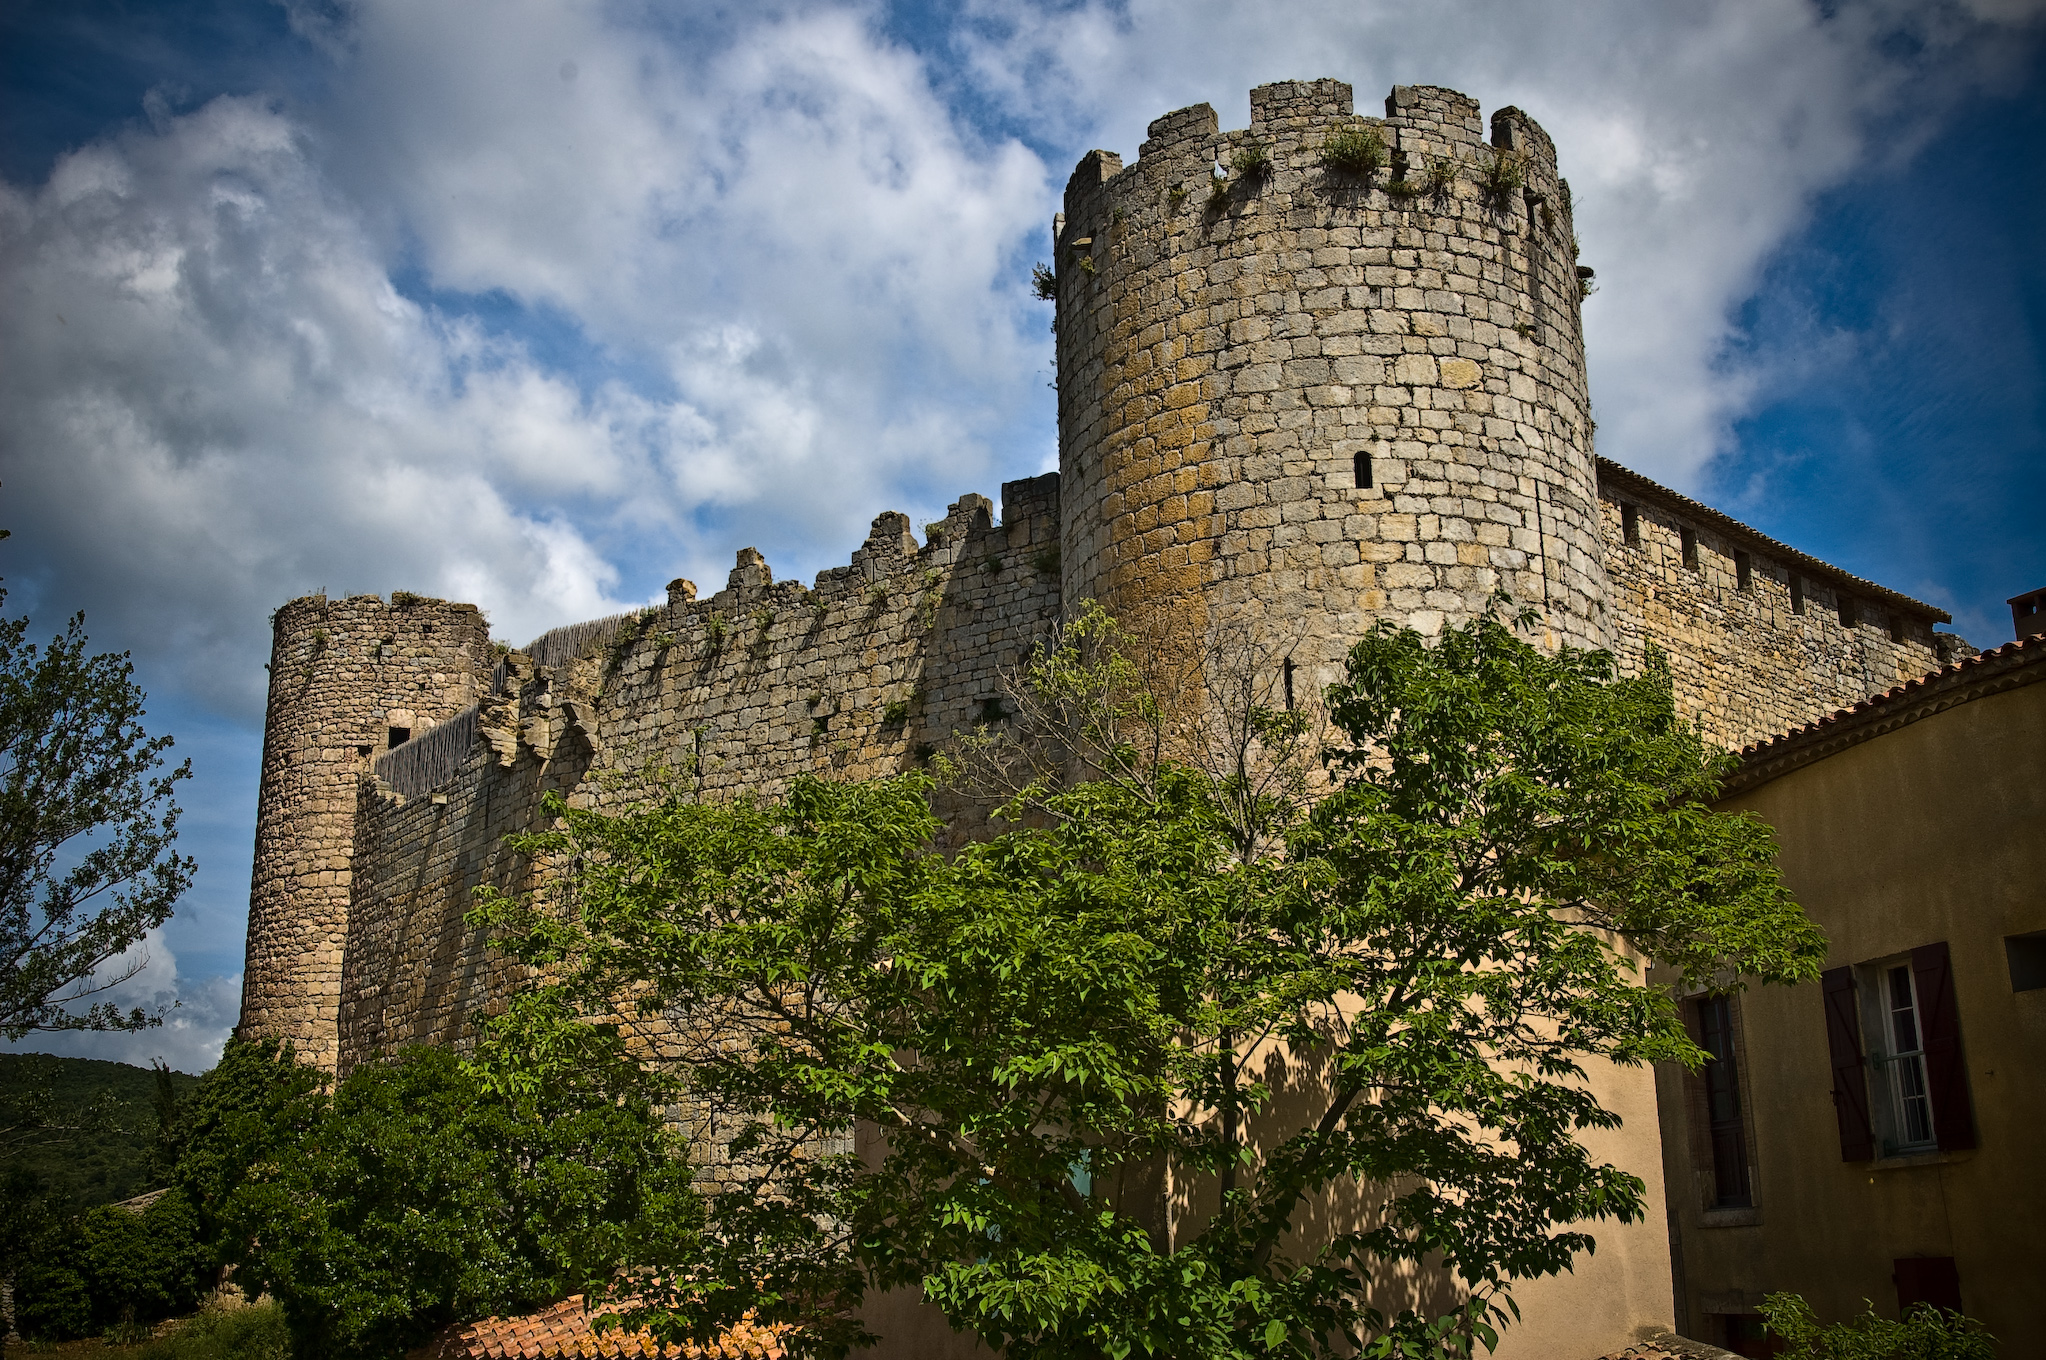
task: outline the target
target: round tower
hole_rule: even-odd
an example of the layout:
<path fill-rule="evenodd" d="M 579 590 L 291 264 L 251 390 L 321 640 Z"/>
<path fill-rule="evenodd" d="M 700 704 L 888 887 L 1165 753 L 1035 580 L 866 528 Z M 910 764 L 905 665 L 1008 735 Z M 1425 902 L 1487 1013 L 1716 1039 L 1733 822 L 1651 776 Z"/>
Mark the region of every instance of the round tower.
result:
<path fill-rule="evenodd" d="M 1248 628 L 1287 648 L 1315 679 L 1328 679 L 1352 642 L 1378 618 L 1430 631 L 1481 612 L 1497 588 L 1545 613 L 1548 644 L 1610 645 L 1570 201 L 1549 137 L 1520 110 L 1498 110 L 1487 142 L 1476 102 L 1445 88 L 1396 87 L 1382 119 L 1354 117 L 1350 86 L 1325 79 L 1254 88 L 1250 128 L 1224 134 L 1206 103 L 1155 120 L 1135 164 L 1095 150 L 1075 169 L 1055 231 L 1064 598 L 1095 597 L 1127 621 L 1167 614 L 1202 631 Z"/>
<path fill-rule="evenodd" d="M 239 1035 L 291 1039 L 300 1057 L 334 1070 L 338 1057 L 338 1006 L 350 900 L 358 783 L 378 754 L 446 720 L 480 698 L 495 665 L 486 621 L 474 606 L 397 593 L 389 605 L 373 594 L 332 601 L 322 594 L 294 600 L 275 612 Z"/>

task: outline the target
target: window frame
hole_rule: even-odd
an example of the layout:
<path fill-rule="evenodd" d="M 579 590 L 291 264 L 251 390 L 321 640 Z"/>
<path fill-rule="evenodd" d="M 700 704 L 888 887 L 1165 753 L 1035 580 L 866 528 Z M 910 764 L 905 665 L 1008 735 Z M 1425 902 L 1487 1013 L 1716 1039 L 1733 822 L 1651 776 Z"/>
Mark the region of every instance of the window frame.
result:
<path fill-rule="evenodd" d="M 1909 952 L 1867 962 L 1856 967 L 1865 1059 L 1876 1080 L 1871 1083 L 1870 1117 L 1879 1157 L 1912 1157 L 1939 1152 L 1939 1125 L 1931 1092 L 1931 1073 L 1926 1043 L 1925 1004 Z M 1900 978 L 1909 993 L 1913 1047 L 1905 1047 L 1899 1026 L 1895 989 Z M 1923 1136 L 1911 1136 L 1912 1104 L 1922 1105 Z M 1915 1078 L 1916 1092 L 1907 1090 Z"/>

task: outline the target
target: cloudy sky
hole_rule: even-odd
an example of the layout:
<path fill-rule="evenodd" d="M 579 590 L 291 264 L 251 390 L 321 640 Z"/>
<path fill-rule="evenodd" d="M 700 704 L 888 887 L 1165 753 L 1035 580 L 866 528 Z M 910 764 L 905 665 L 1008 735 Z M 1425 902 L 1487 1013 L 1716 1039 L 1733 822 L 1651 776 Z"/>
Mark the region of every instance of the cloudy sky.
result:
<path fill-rule="evenodd" d="M 182 1000 L 166 1030 L 69 1042 L 63 1050 L 201 1069 L 218 1053 L 237 1000 L 270 609 L 300 593 L 417 591 L 478 602 L 506 641 L 654 598 L 673 575 L 720 583 L 737 547 L 756 544 L 783 577 L 842 563 L 882 508 L 935 518 L 950 499 L 1055 466 L 1048 310 L 1027 291 L 1069 168 L 1093 146 L 1134 155 L 1150 118 L 1204 100 L 1240 128 L 1253 83 L 1333 75 L 1374 112 L 1393 83 L 1437 83 L 1531 112 L 1555 137 L 1600 287 L 1585 316 L 1601 451 L 1844 567 L 1945 607 L 1979 646 L 2009 639 L 2005 597 L 2046 583 L 2046 265 L 2037 224 L 2046 218 L 2046 0 L 1637 0 L 1222 3 L 533 3 L 520 0 L 4 0 L 0 8 L 0 515 L 7 608 L 49 631 L 81 608 L 98 645 L 132 651 L 158 729 L 194 759 L 184 843 L 201 876 L 130 995 Z"/>

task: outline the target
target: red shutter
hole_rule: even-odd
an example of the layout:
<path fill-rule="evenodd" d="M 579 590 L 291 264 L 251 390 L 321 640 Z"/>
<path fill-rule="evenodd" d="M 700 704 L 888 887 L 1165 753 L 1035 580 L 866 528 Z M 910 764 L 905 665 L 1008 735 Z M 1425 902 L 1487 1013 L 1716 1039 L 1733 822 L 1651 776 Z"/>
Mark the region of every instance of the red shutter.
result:
<path fill-rule="evenodd" d="M 1940 942 L 1912 950 L 1911 965 L 1918 994 L 1928 1085 L 1938 1146 L 1943 1151 L 1971 1149 L 1977 1146 L 1961 1043 L 1957 1008 L 1951 983 L 1948 944 Z"/>
<path fill-rule="evenodd" d="M 1867 1161 L 1874 1156 L 1874 1146 L 1869 1117 L 1867 1081 L 1860 1038 L 1860 1027 L 1852 968 L 1843 966 L 1821 974 L 1828 1044 L 1833 1077 L 1832 1097 L 1835 1105 L 1843 1161 Z"/>

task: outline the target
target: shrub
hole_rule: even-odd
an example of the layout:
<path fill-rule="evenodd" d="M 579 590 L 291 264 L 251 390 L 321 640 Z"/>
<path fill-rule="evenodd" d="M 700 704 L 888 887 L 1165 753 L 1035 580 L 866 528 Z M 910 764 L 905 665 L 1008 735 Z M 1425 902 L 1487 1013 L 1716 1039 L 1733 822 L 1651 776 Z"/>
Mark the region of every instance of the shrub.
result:
<path fill-rule="evenodd" d="M 290 1338 L 281 1309 L 271 1302 L 250 1306 L 225 1306 L 213 1303 L 168 1334 L 149 1343 L 135 1360 L 290 1360 Z"/>
<path fill-rule="evenodd" d="M 25 1262 L 15 1273 L 14 1296 L 17 1329 L 31 1340 L 51 1342 L 70 1340 L 89 1334 L 92 1321 L 91 1297 L 83 1275 L 64 1257 Z"/>
<path fill-rule="evenodd" d="M 1233 154 L 1229 166 L 1244 182 L 1252 181 L 1269 174 L 1273 167 L 1269 152 L 1263 144 L 1255 141 L 1246 144 Z"/>
<path fill-rule="evenodd" d="M 216 1262 L 200 1241 L 198 1216 L 181 1192 L 171 1191 L 158 1198 L 143 1215 L 117 1205 L 100 1206 L 84 1214 L 78 1225 L 78 1269 L 90 1298 L 93 1329 L 157 1320 L 192 1308 L 210 1283 Z"/>
<path fill-rule="evenodd" d="M 1319 153 L 1320 163 L 1338 173 L 1360 177 L 1367 177 L 1388 165 L 1388 152 L 1385 140 L 1375 127 L 1338 129 L 1324 141 Z"/>
<path fill-rule="evenodd" d="M 1864 1315 L 1847 1322 L 1821 1325 L 1803 1297 L 1792 1293 L 1767 1294 L 1761 1307 L 1769 1333 L 1786 1343 L 1780 1354 L 1792 1360 L 1994 1360 L 1996 1339 L 1975 1320 L 1924 1304 L 1914 1305 L 1903 1320 L 1894 1322 L 1876 1316 L 1871 1304 Z"/>

